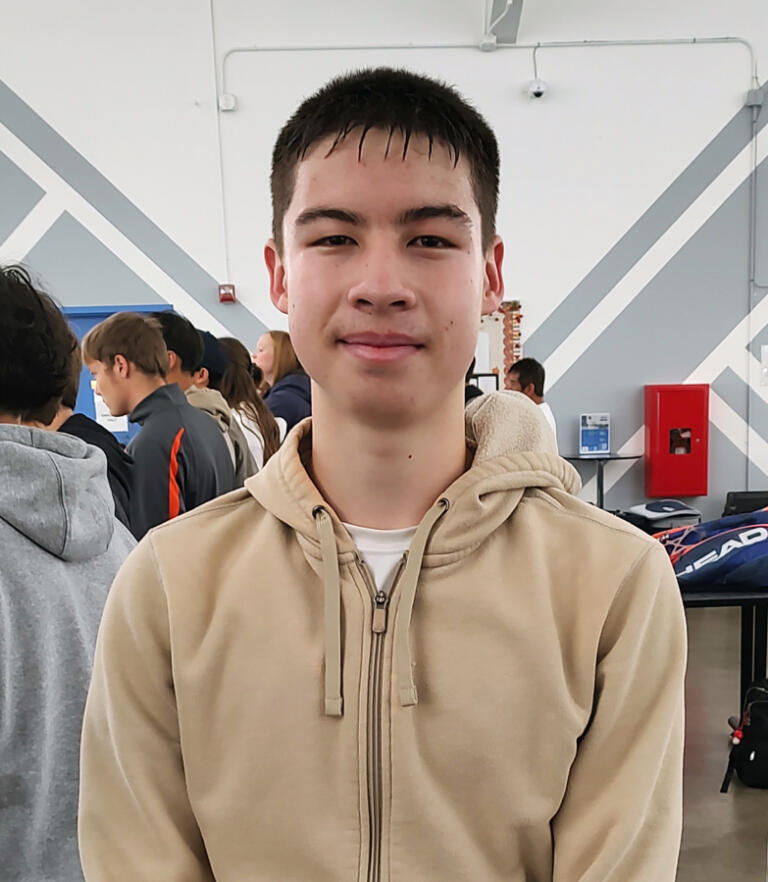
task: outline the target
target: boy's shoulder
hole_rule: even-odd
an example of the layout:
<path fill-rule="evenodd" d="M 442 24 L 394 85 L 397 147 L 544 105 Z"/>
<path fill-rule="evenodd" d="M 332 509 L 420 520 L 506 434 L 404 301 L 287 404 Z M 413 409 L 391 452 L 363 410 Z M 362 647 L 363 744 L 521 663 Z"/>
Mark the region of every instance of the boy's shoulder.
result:
<path fill-rule="evenodd" d="M 640 554 L 651 548 L 661 548 L 658 540 L 610 512 L 600 508 L 565 491 L 554 488 L 530 488 L 521 503 L 520 510 L 521 515 L 535 518 L 541 523 L 545 531 L 549 528 L 559 542 L 564 534 L 572 536 L 578 547 L 578 542 L 608 543 L 608 548 L 618 548 L 634 549 Z"/>

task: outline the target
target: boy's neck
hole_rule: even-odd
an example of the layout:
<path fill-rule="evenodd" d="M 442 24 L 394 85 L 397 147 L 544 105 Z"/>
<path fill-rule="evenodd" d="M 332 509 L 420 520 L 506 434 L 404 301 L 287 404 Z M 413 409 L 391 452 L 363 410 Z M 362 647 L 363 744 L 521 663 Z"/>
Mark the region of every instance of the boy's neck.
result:
<path fill-rule="evenodd" d="M 467 469 L 469 463 L 465 437 L 462 388 L 439 412 L 410 426 L 388 429 L 367 424 L 338 413 L 322 396 L 313 393 L 311 476 L 321 493 L 344 522 L 376 529 L 398 529 L 416 525 L 445 489 Z"/>
<path fill-rule="evenodd" d="M 131 387 L 129 399 L 129 408 L 128 413 L 130 413 L 146 398 L 160 388 L 166 385 L 166 379 L 157 375 L 149 375 L 138 372 L 137 373 Z"/>

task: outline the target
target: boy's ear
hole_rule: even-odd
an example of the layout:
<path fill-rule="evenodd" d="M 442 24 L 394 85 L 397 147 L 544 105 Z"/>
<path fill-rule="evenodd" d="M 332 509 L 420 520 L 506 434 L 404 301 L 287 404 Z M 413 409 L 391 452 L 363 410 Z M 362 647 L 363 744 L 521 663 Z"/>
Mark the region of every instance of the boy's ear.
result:
<path fill-rule="evenodd" d="M 264 257 L 270 279 L 270 299 L 277 309 L 286 314 L 288 313 L 288 301 L 285 272 L 285 268 L 274 239 L 269 239 L 264 248 Z"/>
<path fill-rule="evenodd" d="M 487 253 L 485 261 L 485 273 L 482 308 L 482 315 L 492 314 L 498 307 L 504 298 L 504 288 L 502 268 L 504 253 L 504 244 L 502 238 L 497 235 Z"/>
<path fill-rule="evenodd" d="M 206 388 L 210 385 L 209 372 L 206 367 L 201 367 L 192 373 L 194 384 L 200 388 Z"/>
<path fill-rule="evenodd" d="M 123 355 L 117 354 L 114 358 L 112 371 L 122 378 L 127 378 L 130 374 L 132 365 Z"/>

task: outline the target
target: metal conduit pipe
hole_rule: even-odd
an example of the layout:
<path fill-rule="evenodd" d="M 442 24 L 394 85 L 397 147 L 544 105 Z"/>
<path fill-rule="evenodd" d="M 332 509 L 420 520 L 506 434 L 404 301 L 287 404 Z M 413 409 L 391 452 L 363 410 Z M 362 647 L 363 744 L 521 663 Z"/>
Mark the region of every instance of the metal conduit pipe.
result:
<path fill-rule="evenodd" d="M 743 37 L 678 38 L 674 39 L 599 40 L 538 42 L 533 44 L 511 44 L 497 43 L 494 35 L 488 34 L 481 43 L 415 43 L 323 45 L 295 46 L 297 45 L 234 47 L 226 51 L 222 59 L 221 72 L 221 92 L 229 95 L 226 85 L 227 63 L 233 55 L 245 53 L 338 51 L 432 50 L 443 49 L 475 49 L 484 51 L 509 50 L 527 50 L 535 53 L 542 49 L 585 48 L 594 48 L 624 46 L 658 46 L 726 44 L 731 43 L 743 45 L 748 51 L 750 56 L 750 81 L 754 87 L 759 86 L 755 51 L 751 43 Z"/>

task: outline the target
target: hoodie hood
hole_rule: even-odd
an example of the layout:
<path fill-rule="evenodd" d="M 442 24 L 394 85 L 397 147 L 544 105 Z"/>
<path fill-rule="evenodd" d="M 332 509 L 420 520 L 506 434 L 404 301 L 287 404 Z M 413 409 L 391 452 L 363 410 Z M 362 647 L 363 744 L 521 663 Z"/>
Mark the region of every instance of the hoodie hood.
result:
<path fill-rule="evenodd" d="M 107 465 L 104 453 L 77 438 L 61 433 L 12 424 L 0 425 L 0 518 L 46 551 L 65 561 L 84 561 L 105 553 L 114 532 L 114 504 L 107 478 Z"/>
<path fill-rule="evenodd" d="M 471 401 L 465 411 L 467 445 L 475 451 L 471 467 L 440 496 L 448 501 L 448 508 L 432 533 L 423 561 L 426 566 L 446 563 L 471 551 L 511 515 L 527 488 L 554 489 L 575 493 L 580 489 L 580 478 L 574 467 L 558 456 L 552 432 L 536 405 L 521 393 L 504 391 L 486 394 Z M 298 424 L 288 435 L 281 448 L 258 474 L 246 482 L 245 487 L 264 507 L 306 539 L 319 557 L 320 542 L 313 512 L 319 506 L 332 511 L 308 476 L 306 466 L 311 455 L 311 418 Z M 334 530 L 338 551 L 354 553 L 356 547 L 334 512 Z"/>
<path fill-rule="evenodd" d="M 211 388 L 200 388 L 193 384 L 184 393 L 188 402 L 193 406 L 207 413 L 215 419 L 223 431 L 228 431 L 232 423 L 231 409 L 219 391 Z"/>

